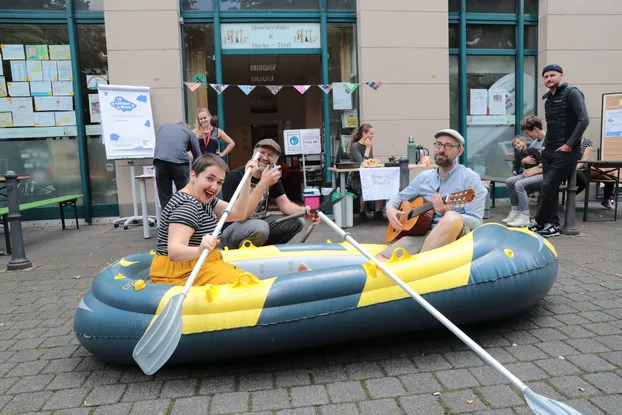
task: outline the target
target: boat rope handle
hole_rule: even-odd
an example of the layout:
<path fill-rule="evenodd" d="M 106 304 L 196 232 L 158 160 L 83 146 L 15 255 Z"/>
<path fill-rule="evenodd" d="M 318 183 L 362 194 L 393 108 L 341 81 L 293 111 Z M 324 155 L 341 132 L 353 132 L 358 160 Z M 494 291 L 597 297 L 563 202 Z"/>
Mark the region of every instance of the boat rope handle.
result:
<path fill-rule="evenodd" d="M 232 286 L 232 288 L 240 288 L 252 286 L 256 285 L 261 283 L 261 279 L 260 281 L 254 274 L 248 272 L 244 272 L 239 275 L 239 276 L 237 280 Z"/>
<path fill-rule="evenodd" d="M 408 254 L 408 253 L 405 248 L 401 247 L 397 247 L 393 252 L 391 257 L 387 262 L 387 264 L 392 263 L 394 263 L 412 258 L 412 256 Z"/>

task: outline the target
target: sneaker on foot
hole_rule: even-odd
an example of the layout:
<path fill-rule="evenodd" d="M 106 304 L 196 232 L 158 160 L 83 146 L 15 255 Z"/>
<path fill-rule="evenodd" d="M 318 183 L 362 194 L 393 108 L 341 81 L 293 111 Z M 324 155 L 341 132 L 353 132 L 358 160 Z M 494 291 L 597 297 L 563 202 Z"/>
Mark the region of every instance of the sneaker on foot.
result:
<path fill-rule="evenodd" d="M 601 203 L 602 206 L 606 209 L 610 210 L 614 210 L 615 208 L 614 201 L 612 200 L 606 200 L 608 201 L 603 200 Z"/>
<path fill-rule="evenodd" d="M 365 211 L 359 213 L 359 220 L 362 222 L 367 222 L 369 220 L 367 215 Z"/>
<path fill-rule="evenodd" d="M 517 219 L 513 221 L 507 223 L 508 226 L 513 227 L 523 227 L 527 226 L 531 223 L 530 220 L 529 215 L 528 215 L 520 214 Z"/>
<path fill-rule="evenodd" d="M 533 232 L 537 232 L 543 229 L 544 227 L 540 225 L 534 220 L 528 226 L 528 230 L 532 231 Z"/>
<path fill-rule="evenodd" d="M 548 238 L 561 235 L 560 234 L 560 227 L 557 225 L 555 225 L 548 223 L 540 230 L 536 232 L 538 234 L 545 238 Z"/>
<path fill-rule="evenodd" d="M 384 219 L 383 213 L 380 211 L 376 211 L 374 214 L 374 218 L 372 218 L 376 221 L 383 221 Z"/>
<path fill-rule="evenodd" d="M 515 209 L 511 210 L 509 214 L 506 218 L 502 220 L 502 222 L 507 223 L 514 221 L 518 218 L 520 214 L 519 210 L 513 210 Z"/>

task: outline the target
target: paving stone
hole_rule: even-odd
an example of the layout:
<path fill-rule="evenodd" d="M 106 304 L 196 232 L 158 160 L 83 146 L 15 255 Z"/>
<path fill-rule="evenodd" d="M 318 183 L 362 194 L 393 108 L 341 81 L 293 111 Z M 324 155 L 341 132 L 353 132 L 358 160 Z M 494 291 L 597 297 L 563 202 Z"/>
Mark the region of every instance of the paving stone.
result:
<path fill-rule="evenodd" d="M 440 398 L 450 411 L 449 413 L 455 413 L 470 412 L 487 409 L 483 402 L 477 396 L 473 390 L 461 390 L 463 391 L 440 393 Z M 467 403 L 472 400 L 472 403 Z"/>
<path fill-rule="evenodd" d="M 441 405 L 438 397 L 429 394 L 427 395 L 415 395 L 399 398 L 399 404 L 407 415 L 441 415 L 445 414 L 445 411 Z"/>
<path fill-rule="evenodd" d="M 326 386 L 332 402 L 338 403 L 347 402 L 352 402 L 365 400 L 367 396 L 360 382 L 361 381 L 349 381 L 345 382 L 341 382 L 328 384 Z"/>
<path fill-rule="evenodd" d="M 593 337 L 594 333 L 588 330 L 581 326 L 577 325 L 567 326 L 556 328 L 561 332 L 570 338 L 586 338 Z"/>
<path fill-rule="evenodd" d="M 485 364 L 474 352 L 470 351 L 463 351 L 461 352 L 454 352 L 444 353 L 443 355 L 449 362 L 453 368 L 461 368 L 481 366 Z"/>
<path fill-rule="evenodd" d="M 202 380 L 201 385 L 199 391 L 200 394 L 211 394 L 216 393 L 231 392 L 235 391 L 235 381 L 234 376 L 218 376 L 214 377 L 208 377 Z"/>
<path fill-rule="evenodd" d="M 593 339 L 589 338 L 583 339 L 572 339 L 565 341 L 570 345 L 578 350 L 582 353 L 594 353 L 607 352 L 611 350 Z"/>
<path fill-rule="evenodd" d="M 494 408 L 502 408 L 516 406 L 524 404 L 524 402 L 522 398 L 508 386 L 504 385 L 497 386 L 494 386 L 479 388 L 479 391 L 485 401 L 486 401 Z"/>
<path fill-rule="evenodd" d="M 513 409 L 507 408 L 503 408 L 505 409 L 497 409 L 491 410 L 479 411 L 472 413 L 475 415 L 514 415 L 517 413 L 512 410 Z"/>
<path fill-rule="evenodd" d="M 516 347 L 509 347 L 505 349 L 520 361 L 530 361 L 544 359 L 548 357 L 546 354 L 536 347 L 532 345 L 520 345 Z"/>
<path fill-rule="evenodd" d="M 174 404 L 171 410 L 170 415 L 207 415 L 211 398 L 206 396 L 196 396 L 198 397 L 193 397 L 176 399 Z"/>
<path fill-rule="evenodd" d="M 49 360 L 55 359 L 68 358 L 72 356 L 75 352 L 77 350 L 77 346 L 64 346 L 62 347 L 56 347 L 48 349 L 46 353 L 42 357 L 42 359 Z"/>
<path fill-rule="evenodd" d="M 577 399 L 573 400 L 568 400 L 563 403 L 568 405 L 572 408 L 579 411 L 583 415 L 604 415 L 604 412 L 603 412 L 597 408 L 590 402 L 586 399 Z"/>
<path fill-rule="evenodd" d="M 524 331 L 515 331 L 508 333 L 504 334 L 504 336 L 510 343 L 520 345 L 528 344 L 532 344 L 540 342 L 541 340 L 528 332 Z"/>
<path fill-rule="evenodd" d="M 506 364 L 516 362 L 516 358 L 504 349 L 506 348 L 499 347 L 487 350 L 487 352 L 502 364 Z"/>
<path fill-rule="evenodd" d="M 311 369 L 311 374 L 313 378 L 315 384 L 319 384 L 342 381 L 349 379 L 347 373 L 343 366 L 337 366 L 326 366 L 318 367 Z"/>
<path fill-rule="evenodd" d="M 549 355 L 553 357 L 565 356 L 579 353 L 577 350 L 567 344 L 567 342 L 559 341 L 553 341 L 549 342 L 543 342 L 534 345 Z"/>
<path fill-rule="evenodd" d="M 69 409 L 61 409 L 54 412 L 54 415 L 88 415 L 90 414 L 92 409 L 90 408 L 73 408 Z M 40 412 L 36 414 L 40 415 L 42 413 Z"/>
<path fill-rule="evenodd" d="M 106 370 L 95 371 L 89 376 L 84 383 L 84 386 L 95 386 L 118 383 L 123 371 L 119 370 L 110 369 Z"/>
<path fill-rule="evenodd" d="M 568 338 L 568 337 L 557 329 L 549 328 L 543 328 L 541 329 L 530 330 L 529 333 L 536 337 L 541 341 L 545 341 L 564 340 Z"/>
<path fill-rule="evenodd" d="M 34 349 L 32 350 L 21 350 L 16 352 L 6 361 L 9 362 L 19 363 L 35 361 L 39 359 L 45 352 L 42 350 Z"/>
<path fill-rule="evenodd" d="M 384 374 L 379 364 L 375 362 L 361 362 L 359 363 L 354 363 L 346 365 L 346 370 L 348 374 L 349 379 L 357 380 L 371 378 L 383 377 Z"/>
<path fill-rule="evenodd" d="M 613 335 L 617 334 L 622 333 L 622 329 L 612 324 L 608 323 L 594 323 L 592 324 L 588 324 L 584 325 L 584 327 L 600 336 Z"/>
<path fill-rule="evenodd" d="M 54 390 L 70 388 L 77 388 L 83 385 L 85 381 L 89 375 L 89 372 L 71 372 L 67 373 L 63 373 L 56 375 L 50 384 L 45 388 L 49 390 Z"/>
<path fill-rule="evenodd" d="M 601 336 L 596 338 L 597 341 L 612 350 L 616 350 L 618 351 L 622 350 L 622 335 L 613 335 L 611 336 Z"/>
<path fill-rule="evenodd" d="M 554 399 L 562 401 L 567 399 L 563 396 L 555 389 L 545 381 L 533 381 L 531 382 L 524 382 L 528 387 L 535 392 L 543 396 Z"/>
<path fill-rule="evenodd" d="M 166 415 L 171 402 L 170 399 L 157 399 L 159 400 L 139 401 L 133 404 L 130 415 Z"/>
<path fill-rule="evenodd" d="M 468 370 L 464 369 L 459 369 L 458 370 L 438 371 L 436 375 L 439 380 L 447 389 L 451 390 L 456 389 L 460 389 L 472 387 L 479 386 L 479 383 L 476 378 L 471 375 Z"/>
<path fill-rule="evenodd" d="M 258 391 L 251 393 L 251 405 L 253 411 L 272 410 L 288 408 L 290 407 L 290 401 L 288 393 L 285 389 L 274 389 L 276 390 Z"/>
<path fill-rule="evenodd" d="M 379 363 L 385 371 L 389 376 L 394 376 L 415 373 L 419 372 L 415 366 L 412 361 L 405 357 L 401 357 L 397 358 L 380 361 Z"/>
<path fill-rule="evenodd" d="M 373 379 L 365 381 L 366 386 L 368 391 L 372 398 L 376 399 L 379 398 L 384 398 L 402 396 L 406 394 L 405 390 L 398 378 L 392 377 L 385 377 L 387 378 Z"/>
<path fill-rule="evenodd" d="M 276 373 L 276 386 L 279 387 L 298 386 L 311 384 L 310 374 L 307 370 L 299 369 L 282 371 Z"/>
<path fill-rule="evenodd" d="M 608 321 L 615 320 L 615 317 L 601 311 L 595 311 L 597 310 L 593 311 L 586 311 L 582 313 L 581 312 L 581 316 L 595 323 Z"/>
<path fill-rule="evenodd" d="M 163 385 L 163 381 L 153 381 L 151 382 L 142 382 L 131 384 L 129 384 L 123 396 L 122 401 L 125 402 L 133 402 L 143 400 L 152 400 L 158 398 Z"/>
<path fill-rule="evenodd" d="M 610 352 L 608 353 L 602 353 L 598 355 L 602 358 L 603 358 L 609 362 L 620 367 L 622 367 L 622 352 Z"/>
<path fill-rule="evenodd" d="M 590 383 L 603 391 L 607 394 L 622 394 L 622 378 L 613 373 L 595 373 L 593 374 L 587 374 L 583 376 Z"/>
<path fill-rule="evenodd" d="M 274 386 L 273 376 L 272 373 L 255 373 L 253 374 L 240 376 L 239 387 L 239 391 L 251 391 L 268 389 L 272 389 Z"/>
<path fill-rule="evenodd" d="M 9 395 L 0 395 L 0 411 L 4 406 L 4 405 L 13 399 L 13 396 Z M 1 411 L 0 413 L 2 413 Z"/>
<path fill-rule="evenodd" d="M 46 401 L 50 398 L 53 392 L 45 391 L 29 393 L 16 395 L 4 406 L 0 412 L 0 414 L 12 414 L 37 411 L 41 409 Z"/>
<path fill-rule="evenodd" d="M 123 403 L 119 404 L 98 406 L 95 410 L 94 415 L 126 415 L 130 413 L 133 403 Z"/>
<path fill-rule="evenodd" d="M 75 369 L 77 371 L 106 370 L 106 364 L 92 355 L 87 355 L 89 356 L 84 357 Z"/>
<path fill-rule="evenodd" d="M 524 363 L 517 363 L 506 365 L 506 368 L 517 377 L 523 381 L 523 382 L 527 381 L 544 379 L 548 377 L 544 371 L 533 364 L 534 363 L 526 362 Z"/>
<path fill-rule="evenodd" d="M 53 396 L 47 401 L 43 409 L 50 410 L 67 408 L 78 407 L 83 403 L 86 396 L 90 391 L 89 389 L 85 388 L 80 388 L 76 389 L 66 389 L 55 392 Z"/>
<path fill-rule="evenodd" d="M 328 395 L 326 389 L 323 385 L 313 385 L 311 386 L 307 386 L 295 387 L 291 389 L 290 393 L 293 407 L 298 407 L 328 404 Z"/>
<path fill-rule="evenodd" d="M 563 323 L 559 320 L 562 320 L 551 316 L 543 316 L 539 317 L 530 319 L 538 326 L 542 328 L 558 327 L 568 323 Z"/>
<path fill-rule="evenodd" d="M 160 394 L 160 398 L 177 398 L 193 396 L 195 392 L 198 381 L 195 379 L 184 379 L 182 380 L 174 380 L 166 381 L 162 390 Z"/>
<path fill-rule="evenodd" d="M 82 358 L 68 358 L 62 359 L 51 360 L 49 364 L 42 370 L 42 373 L 57 373 L 70 372 L 77 369 L 78 365 L 82 362 Z"/>
<path fill-rule="evenodd" d="M 577 366 L 584 371 L 589 372 L 608 371 L 615 370 L 615 367 L 610 364 L 601 358 L 595 355 L 589 354 L 578 355 L 568 356 L 567 360 L 569 360 Z"/>
<path fill-rule="evenodd" d="M 109 385 L 97 386 L 93 388 L 90 394 L 86 397 L 85 402 L 85 406 L 95 406 L 118 403 L 126 388 L 126 385 L 122 384 L 117 385 Z"/>
<path fill-rule="evenodd" d="M 428 392 L 432 393 L 441 391 L 442 387 L 433 375 L 429 373 L 420 373 L 409 375 L 401 376 L 400 379 L 404 385 L 407 391 L 412 393 L 419 394 Z"/>
<path fill-rule="evenodd" d="M 359 404 L 360 410 L 363 415 L 393 415 L 402 413 L 402 412 L 393 399 L 383 399 L 381 400 L 366 401 Z"/>
<path fill-rule="evenodd" d="M 212 398 L 210 413 L 212 414 L 239 413 L 247 412 L 249 408 L 249 392 L 234 392 L 232 393 L 215 394 Z"/>
<path fill-rule="evenodd" d="M 278 415 L 315 415 L 317 414 L 316 409 L 315 407 L 306 407 L 304 408 L 285 409 L 277 412 L 275 413 Z"/>
<path fill-rule="evenodd" d="M 42 390 L 49 384 L 53 377 L 53 375 L 39 375 L 35 376 L 31 376 L 22 378 L 9 389 L 8 394 L 16 394 L 28 392 L 33 392 Z"/>
<path fill-rule="evenodd" d="M 532 362 L 539 367 L 546 371 L 549 375 L 557 377 L 569 375 L 580 374 L 581 370 L 579 369 L 567 360 L 558 358 L 556 359 L 548 359 Z"/>
<path fill-rule="evenodd" d="M 596 397 L 592 398 L 591 401 L 608 414 L 614 414 L 618 413 L 622 407 L 622 395 L 610 395 L 612 396 Z"/>
<path fill-rule="evenodd" d="M 324 405 L 319 408 L 321 415 L 359 415 L 360 413 L 358 409 L 355 404 L 351 403 L 344 404 L 340 404 Z"/>
<path fill-rule="evenodd" d="M 43 343 L 44 339 L 38 338 L 31 338 L 29 339 L 23 339 L 16 342 L 11 343 L 15 343 L 10 346 L 6 346 L 1 349 L 8 350 L 23 350 L 34 349 L 38 347 Z"/>
<path fill-rule="evenodd" d="M 484 367 L 479 367 L 468 369 L 472 375 L 476 378 L 479 383 L 484 386 L 496 385 L 510 383 L 497 371 L 489 366 L 482 366 Z"/>
<path fill-rule="evenodd" d="M 600 391 L 586 381 L 576 376 L 566 376 L 568 377 L 551 378 L 549 381 L 554 387 L 560 391 L 562 395 L 568 398 L 581 398 L 596 395 L 601 395 Z M 583 389 L 582 392 L 579 388 Z"/>

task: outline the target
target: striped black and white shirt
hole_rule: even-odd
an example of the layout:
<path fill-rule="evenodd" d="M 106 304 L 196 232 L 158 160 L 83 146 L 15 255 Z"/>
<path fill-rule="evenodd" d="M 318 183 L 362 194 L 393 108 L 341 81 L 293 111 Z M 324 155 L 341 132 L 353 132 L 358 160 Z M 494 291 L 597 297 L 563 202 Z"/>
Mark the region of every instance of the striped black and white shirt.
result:
<path fill-rule="evenodd" d="M 159 255 L 168 255 L 168 246 L 169 224 L 174 223 L 179 223 L 193 228 L 195 231 L 190 238 L 189 242 L 189 246 L 200 246 L 203 236 L 207 234 L 212 234 L 216 227 L 218 222 L 214 209 L 218 201 L 217 198 L 212 199 L 208 204 L 204 205 L 191 195 L 180 191 L 173 195 L 163 211 L 162 210 L 157 236 L 157 244 L 156 253 Z"/>

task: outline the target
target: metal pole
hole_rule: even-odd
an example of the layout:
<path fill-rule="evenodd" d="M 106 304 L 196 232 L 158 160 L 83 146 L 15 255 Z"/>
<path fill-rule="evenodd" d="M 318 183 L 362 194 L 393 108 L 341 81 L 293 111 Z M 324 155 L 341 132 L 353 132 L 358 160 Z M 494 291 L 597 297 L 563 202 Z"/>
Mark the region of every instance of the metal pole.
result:
<path fill-rule="evenodd" d="M 18 175 L 12 171 L 8 171 L 5 175 L 6 183 L 8 204 L 9 212 L 7 216 L 10 226 L 12 253 L 12 257 L 7 266 L 7 270 L 19 270 L 32 267 L 31 261 L 26 258 L 21 223 L 21 215 L 19 207 L 19 200 L 17 184 Z"/>
<path fill-rule="evenodd" d="M 324 131 L 324 180 L 326 181 L 330 180 L 331 173 L 328 169 L 332 164 L 332 143 L 330 127 L 330 119 L 329 94 L 322 94 L 322 115 Z M 320 0 L 321 32 L 321 80 L 322 84 L 330 84 L 329 78 L 328 33 L 327 24 L 327 0 Z"/>
<path fill-rule="evenodd" d="M 402 156 L 399 158 L 400 176 L 400 191 L 407 187 L 409 183 L 409 158 L 406 156 Z"/>
<path fill-rule="evenodd" d="M 579 235 L 580 232 L 576 225 L 575 210 L 576 188 L 576 178 L 577 170 L 575 163 L 567 181 L 567 189 L 566 208 L 564 224 L 561 230 L 561 234 L 566 235 Z M 588 197 L 587 190 L 584 197 Z"/>

